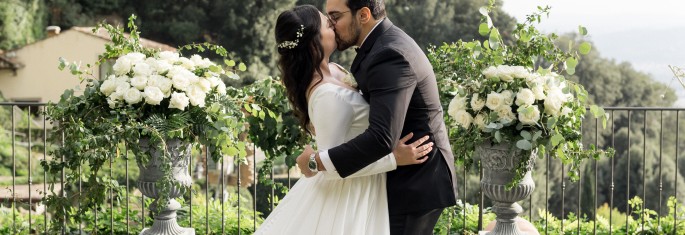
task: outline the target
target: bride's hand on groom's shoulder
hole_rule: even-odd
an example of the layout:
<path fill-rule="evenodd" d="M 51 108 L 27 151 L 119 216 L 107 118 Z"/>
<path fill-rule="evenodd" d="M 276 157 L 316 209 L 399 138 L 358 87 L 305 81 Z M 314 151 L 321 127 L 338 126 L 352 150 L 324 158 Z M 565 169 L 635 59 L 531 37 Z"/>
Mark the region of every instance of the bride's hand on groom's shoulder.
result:
<path fill-rule="evenodd" d="M 393 150 L 393 154 L 396 160 L 397 166 L 403 166 L 407 165 L 420 164 L 426 161 L 428 158 L 427 154 L 432 150 L 433 142 L 423 143 L 428 140 L 429 136 L 427 135 L 409 144 L 405 144 L 413 137 L 413 133 L 410 133 L 405 136 L 401 138 L 397 145 Z"/>

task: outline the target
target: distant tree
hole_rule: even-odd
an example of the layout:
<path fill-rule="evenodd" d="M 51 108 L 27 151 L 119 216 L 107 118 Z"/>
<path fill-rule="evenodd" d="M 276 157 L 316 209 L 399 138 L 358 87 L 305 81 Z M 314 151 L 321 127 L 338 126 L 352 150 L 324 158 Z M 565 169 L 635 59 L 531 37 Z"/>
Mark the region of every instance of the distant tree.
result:
<path fill-rule="evenodd" d="M 15 49 L 24 45 L 35 41 L 42 38 L 45 34 L 47 11 L 43 0 L 4 0 L 0 6 L 0 50 L 8 50 Z"/>

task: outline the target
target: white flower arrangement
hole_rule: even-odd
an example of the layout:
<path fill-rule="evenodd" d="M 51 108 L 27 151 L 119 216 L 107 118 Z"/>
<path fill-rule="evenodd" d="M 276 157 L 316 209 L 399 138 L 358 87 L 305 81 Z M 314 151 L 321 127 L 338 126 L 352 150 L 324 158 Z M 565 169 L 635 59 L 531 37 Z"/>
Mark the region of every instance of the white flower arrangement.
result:
<path fill-rule="evenodd" d="M 521 66 L 500 65 L 489 67 L 482 72 L 482 77 L 460 84 L 459 90 L 448 106 L 448 113 L 458 127 L 463 130 L 475 132 L 482 138 L 489 139 L 497 143 L 504 142 L 516 143 L 517 147 L 524 150 L 530 150 L 538 147 L 537 143 L 555 136 L 555 141 L 560 141 L 565 133 L 563 128 L 555 128 L 565 126 L 569 122 L 575 122 L 584 115 L 585 107 L 578 106 L 568 83 L 564 77 L 553 72 L 542 70 L 535 72 Z M 573 111 L 583 109 L 578 112 Z"/>
<path fill-rule="evenodd" d="M 221 95 L 226 95 L 226 86 L 220 77 L 225 71 L 210 60 L 194 54 L 190 58 L 182 57 L 176 52 L 162 51 L 151 57 L 146 57 L 143 53 L 134 52 L 126 54 L 118 58 L 113 66 L 114 74 L 108 76 L 99 87 L 100 92 L 106 96 L 109 107 L 113 109 L 125 105 L 131 105 L 142 103 L 149 105 L 160 105 L 165 104 L 169 108 L 184 110 L 189 106 L 204 107 L 207 95 L 211 92 L 216 92 Z"/>

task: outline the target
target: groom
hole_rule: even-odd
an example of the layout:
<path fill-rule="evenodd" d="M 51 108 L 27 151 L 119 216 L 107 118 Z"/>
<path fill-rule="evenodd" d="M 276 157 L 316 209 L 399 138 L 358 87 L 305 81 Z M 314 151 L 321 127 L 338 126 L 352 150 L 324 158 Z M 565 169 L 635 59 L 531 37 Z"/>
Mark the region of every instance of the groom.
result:
<path fill-rule="evenodd" d="M 391 234 L 432 234 L 433 228 L 444 208 L 456 204 L 456 180 L 454 172 L 454 159 L 449 143 L 438 93 L 436 78 L 427 57 L 414 40 L 393 24 L 386 16 L 383 0 L 328 0 L 326 4 L 326 12 L 335 27 L 338 50 L 344 50 L 357 45 L 357 54 L 352 65 L 351 70 L 357 80 L 360 91 L 370 105 L 369 121 L 370 125 L 366 131 L 348 142 L 328 150 L 312 154 L 317 166 L 319 170 L 336 171 L 342 177 L 348 176 L 392 152 L 400 137 L 412 132 L 415 139 L 427 135 L 435 145 L 424 164 L 401 166 L 387 174 L 387 190 L 391 230 Z M 313 174 L 307 167 L 299 163 L 304 174 L 309 176 Z M 310 153 L 305 151 L 301 157 Z"/>

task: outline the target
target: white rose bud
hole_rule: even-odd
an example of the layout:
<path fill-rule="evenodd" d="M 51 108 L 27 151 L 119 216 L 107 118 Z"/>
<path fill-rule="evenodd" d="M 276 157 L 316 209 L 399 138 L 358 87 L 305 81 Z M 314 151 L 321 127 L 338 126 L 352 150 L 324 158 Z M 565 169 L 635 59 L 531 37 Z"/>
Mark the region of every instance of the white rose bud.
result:
<path fill-rule="evenodd" d="M 528 125 L 535 125 L 540 119 L 540 111 L 537 106 L 527 105 L 526 106 L 522 106 L 518 108 L 518 118 L 521 123 Z"/>
<path fill-rule="evenodd" d="M 110 108 L 113 109 L 117 107 L 118 102 L 116 100 L 109 98 L 107 98 L 107 102 Z"/>
<path fill-rule="evenodd" d="M 188 105 L 189 103 L 189 99 L 186 95 L 185 93 L 174 92 L 171 94 L 171 98 L 169 104 L 169 108 L 175 108 L 180 110 L 184 110 Z"/>
<path fill-rule="evenodd" d="M 163 100 L 165 95 L 164 94 L 158 87 L 149 86 L 145 88 L 144 92 L 145 102 L 152 105 L 159 105 L 162 100 Z"/>
<path fill-rule="evenodd" d="M 470 102 L 471 106 L 471 108 L 475 111 L 480 111 L 485 105 L 485 100 L 479 98 L 479 94 L 475 93 L 475 95 L 474 93 Z"/>
<path fill-rule="evenodd" d="M 537 84 L 533 86 L 531 90 L 533 93 L 536 100 L 544 100 L 546 97 L 543 86 L 538 84 Z"/>
<path fill-rule="evenodd" d="M 223 81 L 219 78 L 215 76 L 211 76 L 213 77 L 208 77 L 207 79 L 210 83 L 211 88 L 214 88 L 218 86 L 220 84 L 218 83 L 223 83 Z"/>
<path fill-rule="evenodd" d="M 501 94 L 495 92 L 491 92 L 491 93 L 487 95 L 486 104 L 487 107 L 491 110 L 497 110 L 502 106 L 504 105 L 504 100 Z"/>
<path fill-rule="evenodd" d="M 142 102 L 142 94 L 138 89 L 131 87 L 133 88 L 130 88 L 124 93 L 123 98 L 128 104 L 135 104 L 140 102 L 141 100 Z"/>
<path fill-rule="evenodd" d="M 523 88 L 517 93 L 516 98 L 516 105 L 519 106 L 531 105 L 533 104 L 535 100 L 535 96 L 532 90 L 531 90 L 527 88 Z"/>
<path fill-rule="evenodd" d="M 485 77 L 489 79 L 498 76 L 498 71 L 496 67 L 492 66 L 491 66 L 487 68 L 482 72 Z"/>
<path fill-rule="evenodd" d="M 574 111 L 571 108 L 567 107 L 563 107 L 561 110 L 561 114 L 562 116 L 566 116 L 572 113 Z"/>
<path fill-rule="evenodd" d="M 485 115 L 484 115 L 480 113 L 478 114 L 477 114 L 473 121 L 474 125 L 478 127 L 480 130 L 484 130 L 486 125 L 485 120 Z"/>

